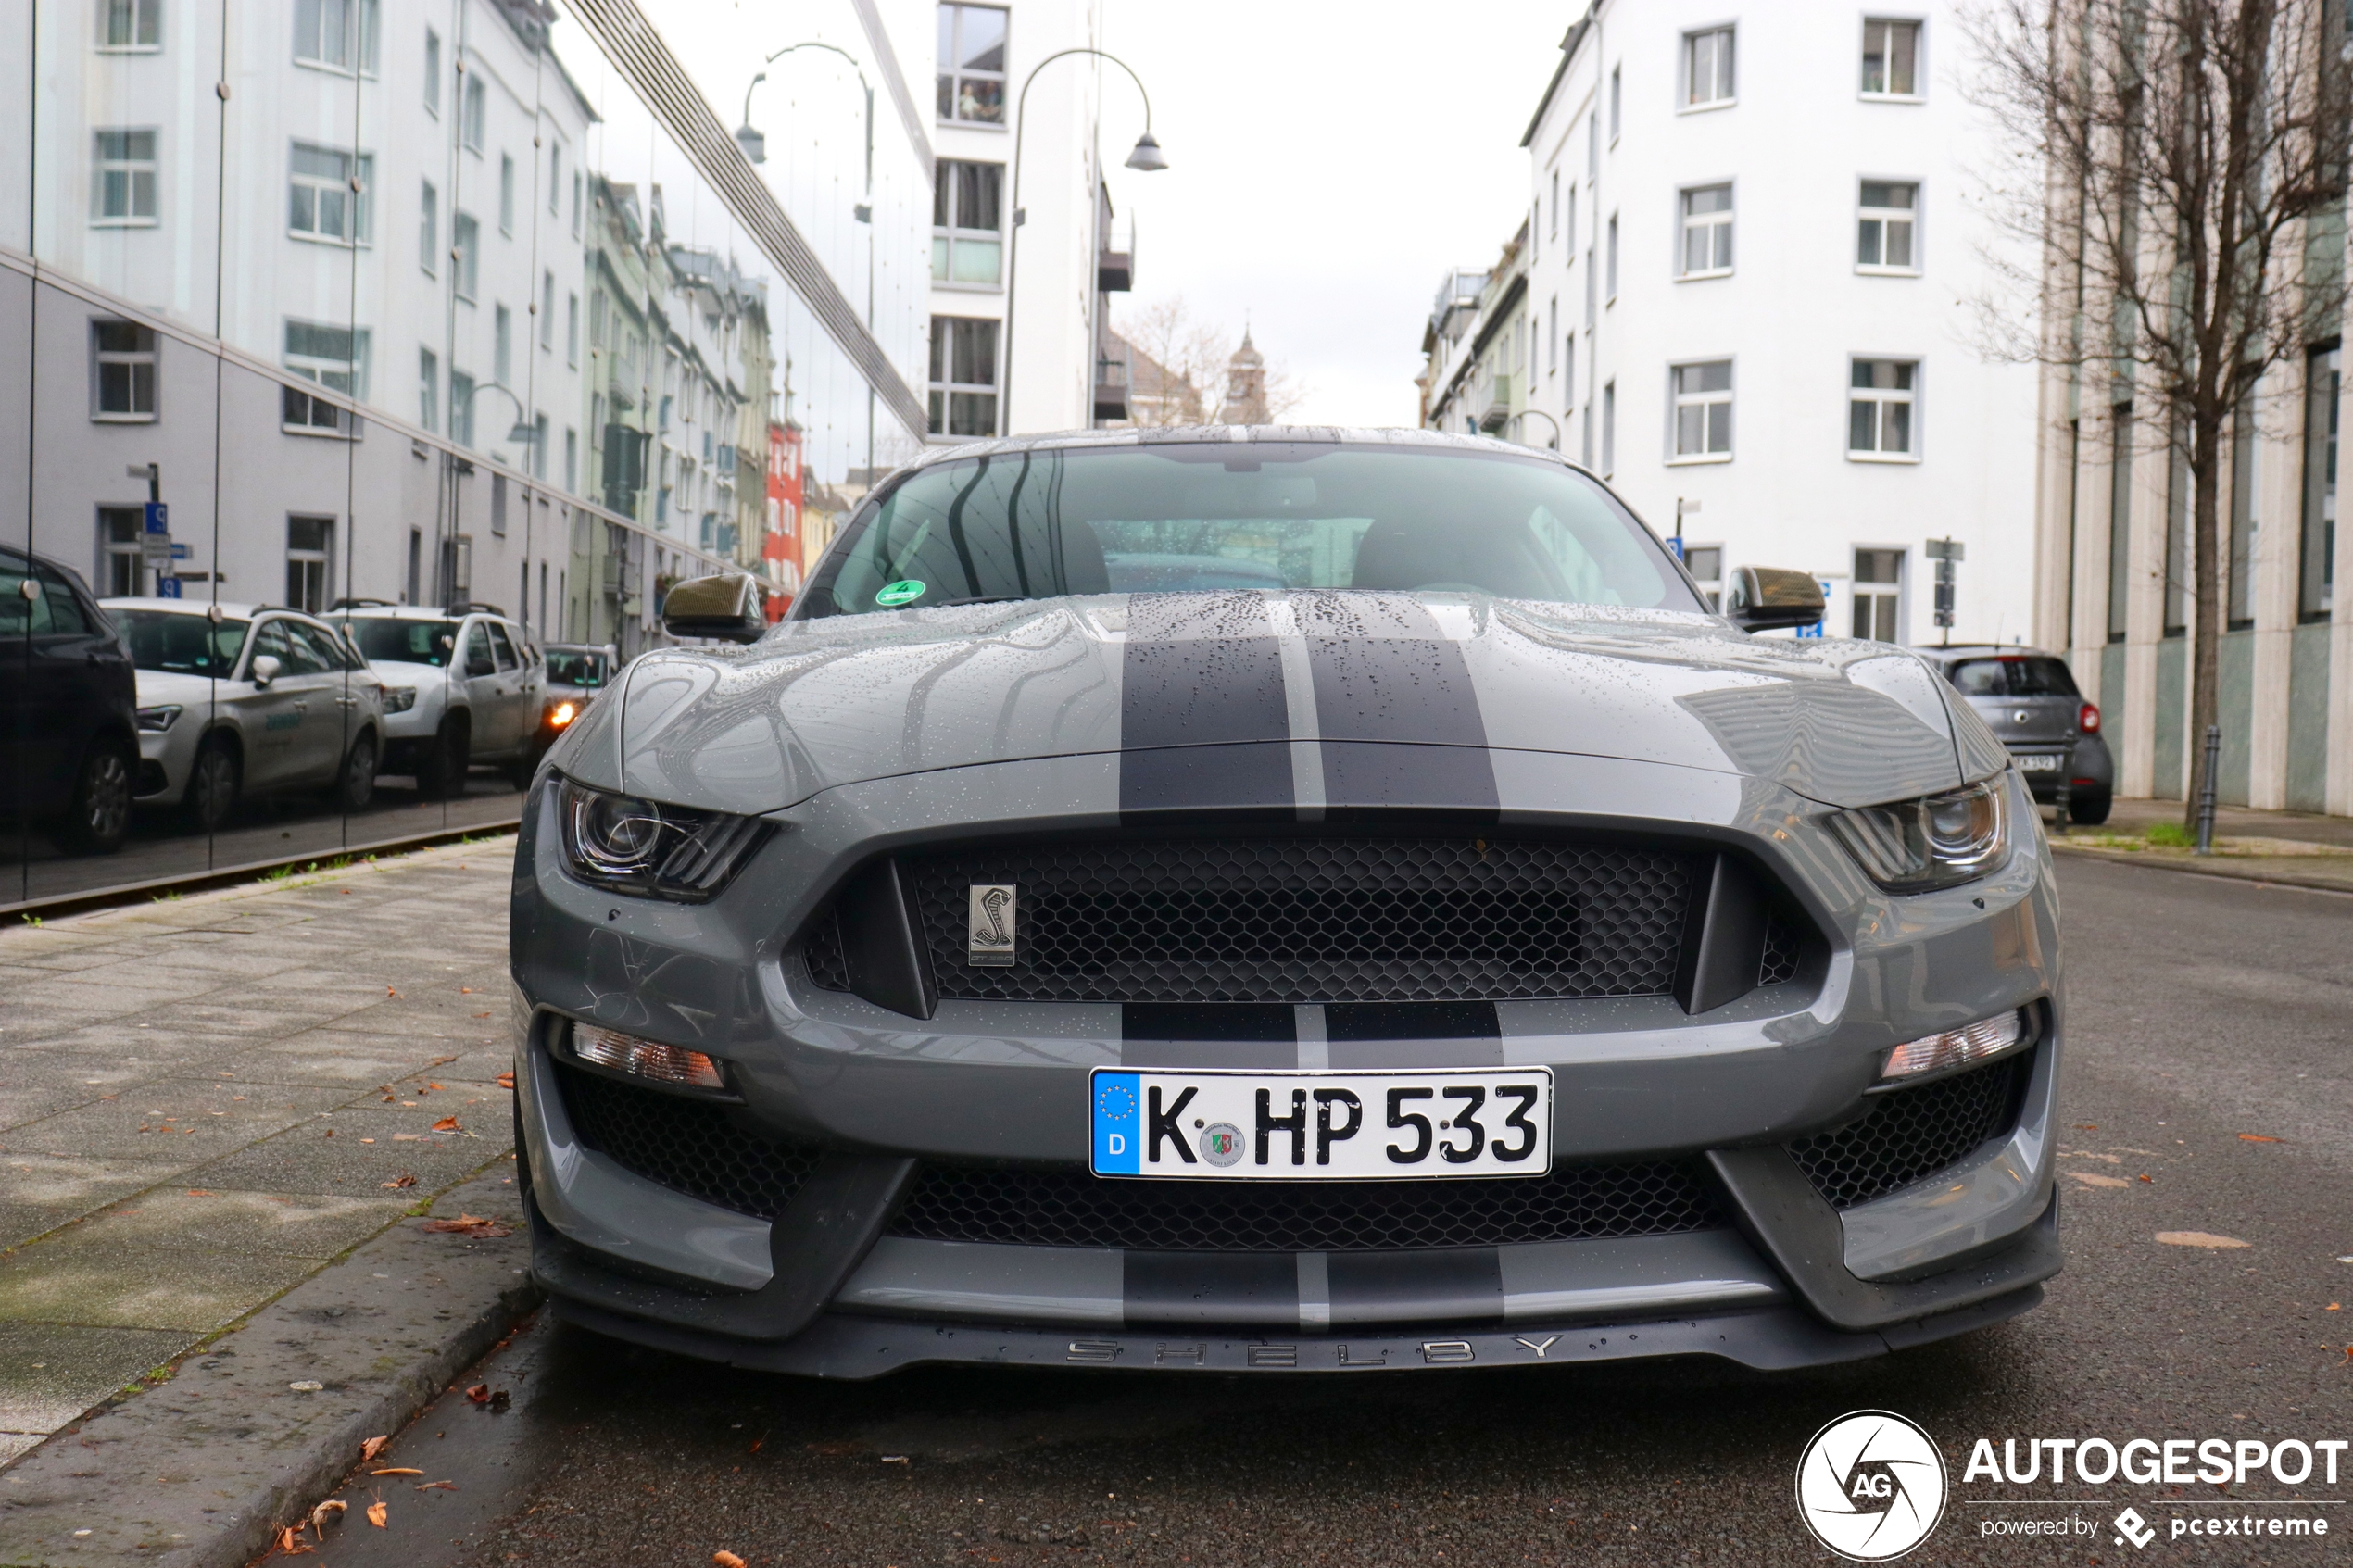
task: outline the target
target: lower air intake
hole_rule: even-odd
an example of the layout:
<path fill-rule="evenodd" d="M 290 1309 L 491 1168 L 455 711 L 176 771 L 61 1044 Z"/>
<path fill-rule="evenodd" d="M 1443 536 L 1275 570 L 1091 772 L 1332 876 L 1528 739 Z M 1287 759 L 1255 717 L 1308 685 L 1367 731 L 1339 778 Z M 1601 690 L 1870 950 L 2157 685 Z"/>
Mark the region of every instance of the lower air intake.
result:
<path fill-rule="evenodd" d="M 740 1213 L 772 1219 L 782 1212 L 815 1168 L 821 1150 L 766 1137 L 739 1127 L 727 1107 L 634 1085 L 559 1061 L 556 1067 L 566 1110 L 580 1141 L 634 1173 L 662 1185 Z"/>
<path fill-rule="evenodd" d="M 1790 1150 L 1825 1200 L 1842 1210 L 1870 1201 L 1932 1176 L 1962 1161 L 1987 1142 L 2010 1131 L 2015 1125 L 2032 1065 L 2034 1052 L 2029 1051 L 1932 1083 L 1880 1096 L 1861 1121 L 1789 1145 Z"/>

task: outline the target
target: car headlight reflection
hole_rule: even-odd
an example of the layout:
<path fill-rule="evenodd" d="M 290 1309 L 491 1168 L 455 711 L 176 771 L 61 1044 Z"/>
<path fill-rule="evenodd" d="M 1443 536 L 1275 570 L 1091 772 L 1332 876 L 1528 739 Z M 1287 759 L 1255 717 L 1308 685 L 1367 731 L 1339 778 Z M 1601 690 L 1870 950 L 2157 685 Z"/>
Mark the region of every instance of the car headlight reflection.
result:
<path fill-rule="evenodd" d="M 414 708 L 418 693 L 414 687 L 396 686 L 384 686 L 382 692 L 382 701 L 384 711 L 389 714 L 409 711 Z"/>
<path fill-rule="evenodd" d="M 680 902 L 702 902 L 715 896 L 766 834 L 768 825 L 757 819 L 659 803 L 648 799 L 588 788 L 560 776 L 557 783 L 559 814 L 567 867 L 578 880 L 612 891 Z"/>
<path fill-rule="evenodd" d="M 182 705 L 169 704 L 138 709 L 135 715 L 137 728 L 144 733 L 164 733 L 170 729 L 183 711 Z"/>
<path fill-rule="evenodd" d="M 1829 819 L 1831 828 L 1877 884 L 1892 893 L 1918 893 L 1954 885 L 1990 875 L 2007 859 L 2010 845 L 2004 778 L 1998 777 L 1957 790 L 1894 804 L 1841 811 Z"/>
<path fill-rule="evenodd" d="M 577 709 L 573 702 L 567 700 L 558 703 L 549 712 L 547 717 L 550 727 L 560 728 L 567 726 L 577 716 Z"/>

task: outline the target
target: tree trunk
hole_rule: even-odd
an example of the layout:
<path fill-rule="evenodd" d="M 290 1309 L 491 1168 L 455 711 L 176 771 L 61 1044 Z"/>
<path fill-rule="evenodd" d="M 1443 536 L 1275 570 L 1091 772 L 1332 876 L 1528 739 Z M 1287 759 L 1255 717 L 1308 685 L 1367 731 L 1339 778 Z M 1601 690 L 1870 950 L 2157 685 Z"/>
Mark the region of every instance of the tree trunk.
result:
<path fill-rule="evenodd" d="M 2218 398 L 2211 407 L 2196 411 L 2192 422 L 2193 533 L 2192 688 L 2190 720 L 2185 741 L 2190 750 L 2183 822 L 2185 831 L 2196 833 L 2200 797 L 2206 784 L 2207 756 L 2205 738 L 2208 727 L 2216 722 L 2219 691 L 2219 644 L 2221 628 L 2221 552 L 2218 546 L 2222 406 Z"/>

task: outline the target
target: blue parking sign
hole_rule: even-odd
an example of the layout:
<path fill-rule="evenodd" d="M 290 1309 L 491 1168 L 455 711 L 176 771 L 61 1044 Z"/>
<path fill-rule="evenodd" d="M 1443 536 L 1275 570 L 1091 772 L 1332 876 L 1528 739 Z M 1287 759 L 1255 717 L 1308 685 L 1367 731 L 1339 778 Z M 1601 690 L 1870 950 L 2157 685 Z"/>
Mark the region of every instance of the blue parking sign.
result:
<path fill-rule="evenodd" d="M 168 513 L 168 504 L 157 501 L 150 501 L 143 505 L 144 532 L 153 534 L 169 533 Z"/>
<path fill-rule="evenodd" d="M 179 599 L 182 597 L 182 585 L 180 580 L 174 577 L 163 576 L 157 580 L 157 596 L 169 599 Z"/>

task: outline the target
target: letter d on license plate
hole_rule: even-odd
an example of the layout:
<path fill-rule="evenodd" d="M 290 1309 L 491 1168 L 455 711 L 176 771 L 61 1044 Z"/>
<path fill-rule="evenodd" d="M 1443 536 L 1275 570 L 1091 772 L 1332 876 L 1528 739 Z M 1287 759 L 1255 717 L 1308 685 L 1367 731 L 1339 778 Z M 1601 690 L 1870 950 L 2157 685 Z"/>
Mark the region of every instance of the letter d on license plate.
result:
<path fill-rule="evenodd" d="M 1302 1072 L 1146 1071 L 1103 1068 L 1091 1073 L 1089 1103 L 1091 1169 L 1097 1176 L 1239 1180 L 1347 1180 L 1537 1175 L 1550 1170 L 1553 1080 L 1549 1068 L 1348 1073 Z"/>

